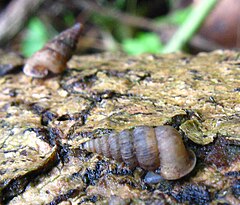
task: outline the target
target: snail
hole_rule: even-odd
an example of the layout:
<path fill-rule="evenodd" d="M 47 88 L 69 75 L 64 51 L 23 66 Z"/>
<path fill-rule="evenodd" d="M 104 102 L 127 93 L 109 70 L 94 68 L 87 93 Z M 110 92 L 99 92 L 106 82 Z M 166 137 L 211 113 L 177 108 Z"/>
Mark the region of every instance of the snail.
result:
<path fill-rule="evenodd" d="M 23 70 L 26 75 L 37 78 L 42 78 L 46 76 L 47 76 L 49 70 L 54 73 L 57 74 L 62 72 L 65 70 L 67 62 L 71 57 L 76 46 L 78 39 L 82 26 L 79 22 L 72 27 L 64 31 L 50 41 L 41 49 L 35 53 L 27 60 Z"/>
<path fill-rule="evenodd" d="M 186 175 L 192 171 L 196 163 L 196 157 L 193 151 L 186 149 L 180 135 L 177 130 L 170 126 L 160 126 L 156 127 L 142 126 L 138 126 L 131 130 L 124 130 L 119 133 L 114 132 L 107 136 L 100 138 L 93 139 L 82 144 L 82 148 L 90 152 L 93 152 L 108 157 L 120 162 L 123 162 L 131 168 L 138 166 L 149 171 L 153 171 L 160 167 L 161 169 L 161 176 L 168 180 L 176 180 Z"/>

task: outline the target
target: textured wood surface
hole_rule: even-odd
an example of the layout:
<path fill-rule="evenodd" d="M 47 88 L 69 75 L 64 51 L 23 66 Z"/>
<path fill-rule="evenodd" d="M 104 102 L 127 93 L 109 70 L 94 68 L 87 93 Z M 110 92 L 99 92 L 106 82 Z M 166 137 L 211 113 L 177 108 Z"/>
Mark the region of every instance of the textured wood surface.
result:
<path fill-rule="evenodd" d="M 127 57 L 120 54 L 110 54 L 86 56 L 74 56 L 69 63 L 69 69 L 61 75 L 42 79 L 33 79 L 24 75 L 21 71 L 12 73 L 11 69 L 3 73 L 0 79 L 0 202 L 4 204 L 91 204 L 95 203 L 126 204 L 226 204 L 240 204 L 240 194 L 240 58 L 238 53 L 227 51 L 217 51 L 212 53 L 193 56 L 182 54 L 160 55 L 145 55 L 137 57 Z M 133 170 L 112 160 L 81 150 L 81 144 L 90 138 L 95 138 L 108 134 L 113 130 L 118 131 L 140 125 L 158 126 L 166 124 L 174 126 L 182 134 L 185 144 L 195 152 L 197 157 L 197 165 L 192 173 L 180 180 L 174 181 L 167 181 L 162 178 L 158 184 L 147 184 L 145 176 L 146 172 L 140 168 Z M 0 68 L 6 68 L 8 64 L 19 66 L 20 58 L 15 58 L 18 63 L 14 63 L 11 57 L 8 62 L 2 55 L 0 59 Z"/>

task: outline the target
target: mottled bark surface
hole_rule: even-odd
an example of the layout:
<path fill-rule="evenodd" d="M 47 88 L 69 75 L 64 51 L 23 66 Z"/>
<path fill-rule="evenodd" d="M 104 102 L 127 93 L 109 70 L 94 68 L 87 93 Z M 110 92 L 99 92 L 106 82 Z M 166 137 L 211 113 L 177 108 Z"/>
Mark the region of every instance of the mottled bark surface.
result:
<path fill-rule="evenodd" d="M 238 53 L 217 51 L 209 54 L 200 54 L 196 56 L 191 56 L 183 54 L 159 55 L 145 55 L 137 57 L 128 57 L 116 54 L 112 55 L 74 56 L 69 63 L 69 68 L 62 75 L 50 77 L 46 79 L 33 79 L 24 75 L 21 71 L 10 73 L 21 64 L 22 59 L 14 58 L 18 63 L 9 60 L 12 69 L 3 72 L 0 81 L 0 204 L 91 204 L 95 203 L 128 204 L 240 204 L 240 58 Z M 114 130 L 118 131 L 140 125 L 156 126 L 170 124 L 178 129 L 183 137 L 185 144 L 195 152 L 197 157 L 197 164 L 193 172 L 180 180 L 170 181 L 162 179 L 156 184 L 148 184 L 144 179 L 145 171 L 140 168 L 133 170 L 112 160 L 81 150 L 79 145 L 88 139 L 103 136 Z M 0 57 L 0 69 L 8 67 L 8 62 Z"/>

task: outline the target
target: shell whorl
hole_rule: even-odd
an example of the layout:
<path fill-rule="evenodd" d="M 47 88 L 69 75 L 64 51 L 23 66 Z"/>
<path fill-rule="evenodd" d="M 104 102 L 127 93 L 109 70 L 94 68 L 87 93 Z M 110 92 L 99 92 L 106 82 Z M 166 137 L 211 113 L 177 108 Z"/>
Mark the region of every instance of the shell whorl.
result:
<path fill-rule="evenodd" d="M 161 175 L 166 179 L 172 180 L 180 178 L 189 173 L 194 168 L 196 161 L 195 153 L 186 149 L 179 133 L 175 129 L 170 126 L 160 126 L 155 128 L 146 126 L 139 126 L 131 130 L 124 130 L 119 133 L 112 133 L 108 136 L 91 140 L 83 144 L 83 148 L 90 152 L 97 153 L 120 162 L 124 162 L 131 168 L 138 166 L 146 170 L 152 171 L 160 167 L 161 169 Z"/>
<path fill-rule="evenodd" d="M 76 46 L 80 33 L 82 25 L 79 22 L 72 27 L 64 31 L 50 41 L 41 49 L 35 53 L 27 60 L 23 70 L 26 75 L 37 78 L 41 78 L 45 77 L 48 73 L 48 71 L 50 71 L 54 73 L 60 73 L 64 71 L 65 70 L 67 61 L 70 59 Z"/>

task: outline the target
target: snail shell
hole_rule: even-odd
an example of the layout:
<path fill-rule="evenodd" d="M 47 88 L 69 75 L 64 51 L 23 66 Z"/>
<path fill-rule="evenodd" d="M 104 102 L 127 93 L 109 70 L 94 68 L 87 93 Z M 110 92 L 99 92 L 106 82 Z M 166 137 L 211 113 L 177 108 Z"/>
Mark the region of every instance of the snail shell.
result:
<path fill-rule="evenodd" d="M 82 145 L 85 150 L 99 154 L 113 159 L 117 161 L 126 163 L 131 168 L 138 166 L 146 170 L 153 171 L 160 167 L 161 169 L 161 174 L 165 179 L 172 180 L 178 179 L 188 174 L 194 167 L 196 163 L 196 156 L 191 150 L 187 150 L 184 145 L 180 135 L 177 130 L 170 126 L 159 126 L 155 128 L 146 126 L 139 126 L 131 130 L 124 130 L 119 133 L 112 133 L 108 136 L 91 140 L 86 142 Z"/>
<path fill-rule="evenodd" d="M 79 22 L 72 27 L 64 31 L 57 36 L 49 42 L 40 50 L 35 53 L 27 60 L 23 70 L 26 75 L 37 78 L 42 78 L 46 76 L 47 76 L 49 70 L 54 73 L 60 73 L 64 71 L 66 67 L 67 62 L 71 57 L 76 46 L 82 25 Z"/>

